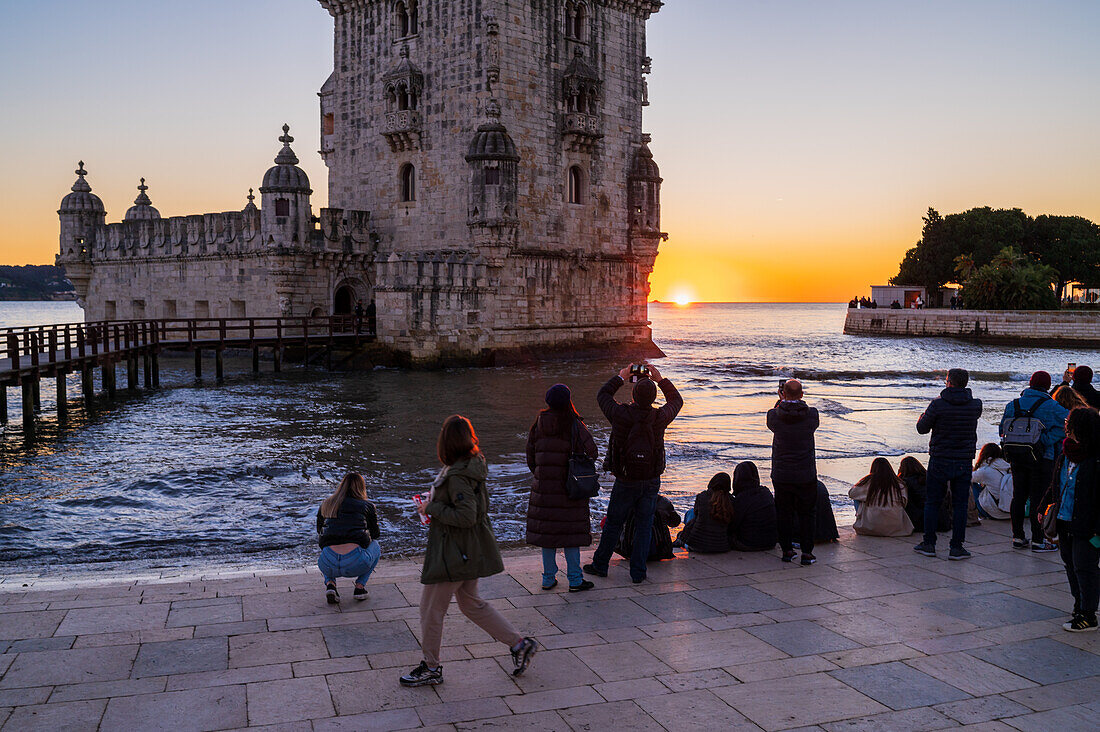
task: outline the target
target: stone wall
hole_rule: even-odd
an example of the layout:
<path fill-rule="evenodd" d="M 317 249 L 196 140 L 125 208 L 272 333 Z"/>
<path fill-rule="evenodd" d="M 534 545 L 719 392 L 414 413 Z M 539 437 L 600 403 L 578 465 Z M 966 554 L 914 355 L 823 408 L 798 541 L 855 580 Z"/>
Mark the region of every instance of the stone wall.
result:
<path fill-rule="evenodd" d="M 875 309 L 848 309 L 843 333 L 852 335 L 914 337 L 952 337 L 992 343 L 1090 347 L 1100 347 L 1100 312 L 1012 311 L 895 310 L 879 308 Z"/>

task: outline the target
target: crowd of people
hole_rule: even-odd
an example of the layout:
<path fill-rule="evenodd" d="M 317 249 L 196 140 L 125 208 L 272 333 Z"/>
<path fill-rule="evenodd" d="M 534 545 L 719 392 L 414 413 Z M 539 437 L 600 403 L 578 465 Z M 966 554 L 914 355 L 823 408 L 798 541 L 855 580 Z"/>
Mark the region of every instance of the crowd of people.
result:
<path fill-rule="evenodd" d="M 772 433 L 771 475 L 774 493 L 761 483 L 758 465 L 748 460 L 713 476 L 685 516 L 683 529 L 674 543 L 669 530 L 681 524 L 679 514 L 659 490 L 666 465 L 664 434 L 684 405 L 676 387 L 651 364 L 627 366 L 601 386 L 596 400 L 612 428 L 603 466 L 614 478 L 600 540 L 588 563 L 581 565 L 581 549 L 592 544 L 590 499 L 573 492 L 599 451 L 565 384 L 553 384 L 529 432 L 525 457 L 533 476 L 527 516 L 526 541 L 543 552 L 542 590 L 553 590 L 559 582 L 558 550 L 564 555 L 569 592 L 585 592 L 596 585 L 584 575 L 605 579 L 613 552 L 629 558 L 629 575 L 635 584 L 646 581 L 648 561 L 672 558 L 675 545 L 702 553 L 770 551 L 778 544 L 782 562 L 813 565 L 815 543 L 838 538 L 827 491 L 817 474 L 815 436 L 821 420 L 816 409 L 806 403 L 803 385 L 796 379 L 783 380 L 765 422 Z M 1092 385 L 1092 369 L 1072 364 L 1054 389 L 1048 373 L 1036 371 L 1019 397 L 1007 405 L 1001 422 L 1002 444 L 990 443 L 977 450 L 977 425 L 984 407 L 968 387 L 969 375 L 964 369 L 950 369 L 944 388 L 917 420 L 916 432 L 930 435 L 928 467 L 909 455 L 895 472 L 887 457 L 874 458 L 868 475 L 855 483 L 849 493 L 856 506 L 855 532 L 859 535 L 901 537 L 923 533 L 914 551 L 929 558 L 937 556 L 937 532 L 950 531 L 948 560 L 965 560 L 971 556 L 964 545 L 967 526 L 986 518 L 1011 520 L 1014 549 L 1060 553 L 1075 604 L 1065 630 L 1077 632 L 1096 630 L 1100 582 L 1100 395 Z M 540 647 L 479 596 L 478 580 L 504 571 L 489 515 L 488 471 L 472 423 L 455 414 L 444 422 L 436 444 L 441 470 L 417 510 L 428 529 L 420 605 L 422 662 L 399 680 L 405 687 L 443 683 L 440 653 L 444 617 L 453 597 L 464 615 L 509 649 L 516 677 L 526 670 Z M 329 604 L 341 601 L 335 579 L 354 576 L 353 598 L 367 599 L 367 583 L 380 558 L 378 520 L 362 477 L 352 472 L 321 505 L 317 515 L 321 570 Z M 619 402 L 615 394 L 631 380 L 630 402 Z M 659 390 L 665 403 L 655 406 Z"/>

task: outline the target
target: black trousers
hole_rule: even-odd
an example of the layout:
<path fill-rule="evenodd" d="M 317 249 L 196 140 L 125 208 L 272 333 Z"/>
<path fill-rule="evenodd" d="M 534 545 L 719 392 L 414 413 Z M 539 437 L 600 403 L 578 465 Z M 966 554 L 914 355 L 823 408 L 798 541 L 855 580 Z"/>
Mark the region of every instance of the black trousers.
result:
<path fill-rule="evenodd" d="M 1100 601 L 1100 549 L 1096 549 L 1087 539 L 1071 534 L 1068 522 L 1058 520 L 1059 550 L 1064 564 L 1070 589 L 1075 602 L 1074 611 L 1095 617 Z"/>
<path fill-rule="evenodd" d="M 779 543 L 784 552 L 791 551 L 794 539 L 796 535 L 803 554 L 813 554 L 816 520 L 817 485 L 815 481 L 803 484 L 774 482 L 775 502 Z"/>
<path fill-rule="evenodd" d="M 1013 537 L 1017 539 L 1025 539 L 1024 524 L 1025 507 L 1029 500 L 1031 504 L 1030 512 L 1031 542 L 1042 542 L 1044 537 L 1039 521 L 1040 510 L 1046 506 L 1040 505 L 1052 481 L 1054 464 L 1052 460 L 1042 459 L 1034 462 L 1012 461 L 1013 495 L 1010 510 Z"/>

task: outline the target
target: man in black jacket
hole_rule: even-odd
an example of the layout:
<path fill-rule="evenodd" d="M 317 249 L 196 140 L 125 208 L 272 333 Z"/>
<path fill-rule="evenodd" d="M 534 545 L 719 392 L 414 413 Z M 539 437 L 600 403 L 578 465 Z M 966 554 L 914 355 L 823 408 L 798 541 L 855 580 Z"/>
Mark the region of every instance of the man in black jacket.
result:
<path fill-rule="evenodd" d="M 939 509 L 949 485 L 952 493 L 953 509 L 952 533 L 948 559 L 957 560 L 969 558 L 971 554 L 962 546 L 964 542 L 971 477 L 971 465 L 975 455 L 977 442 L 977 423 L 982 413 L 982 401 L 972 397 L 971 389 L 967 388 L 969 376 L 967 370 L 955 368 L 948 372 L 945 388 L 920 417 L 916 427 L 919 434 L 931 434 L 929 449 L 930 456 L 927 475 L 923 542 L 915 546 L 914 550 L 922 555 L 934 557 L 936 553 L 936 528 Z"/>
<path fill-rule="evenodd" d="M 661 475 L 665 468 L 664 431 L 683 407 L 683 401 L 673 384 L 652 365 L 647 365 L 649 377 L 642 377 L 633 386 L 631 404 L 621 404 L 613 397 L 630 375 L 630 366 L 624 368 L 600 389 L 597 399 L 601 409 L 611 424 L 612 430 L 604 468 L 616 477 L 608 505 L 605 525 L 599 545 L 593 555 L 591 563 L 582 568 L 587 573 L 606 578 L 610 559 L 627 518 L 632 512 L 635 519 L 635 529 L 630 566 L 631 579 L 636 583 L 644 582 Z M 653 408 L 658 386 L 664 395 L 666 404 L 659 408 Z"/>
<path fill-rule="evenodd" d="M 779 391 L 780 401 L 767 414 L 767 427 L 773 432 L 772 453 L 772 478 L 775 494 L 778 540 L 783 551 L 782 560 L 791 563 L 795 555 L 793 544 L 796 529 L 800 544 L 802 565 L 811 565 L 817 561 L 813 553 L 816 516 L 817 480 L 814 433 L 820 424 L 818 412 L 803 401 L 803 386 L 798 380 L 790 379 L 783 383 Z"/>

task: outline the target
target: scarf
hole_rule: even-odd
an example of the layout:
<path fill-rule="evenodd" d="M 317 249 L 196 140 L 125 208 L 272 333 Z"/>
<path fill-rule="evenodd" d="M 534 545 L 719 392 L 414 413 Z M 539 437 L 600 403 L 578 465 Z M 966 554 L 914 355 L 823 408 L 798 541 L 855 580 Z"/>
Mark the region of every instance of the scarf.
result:
<path fill-rule="evenodd" d="M 1092 457 L 1085 448 L 1084 446 L 1074 439 L 1067 437 L 1063 443 L 1063 453 L 1068 460 L 1075 463 L 1080 463 Z"/>

